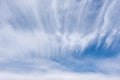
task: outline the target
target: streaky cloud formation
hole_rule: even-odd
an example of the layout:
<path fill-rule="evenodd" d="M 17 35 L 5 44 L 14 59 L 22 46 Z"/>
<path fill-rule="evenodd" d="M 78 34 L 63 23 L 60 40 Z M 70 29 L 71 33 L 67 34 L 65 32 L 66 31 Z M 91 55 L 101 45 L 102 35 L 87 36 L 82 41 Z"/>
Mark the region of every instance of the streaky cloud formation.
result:
<path fill-rule="evenodd" d="M 41 79 L 46 80 L 52 79 L 51 80 L 81 80 L 79 79 L 86 80 L 90 79 L 95 80 L 119 80 L 120 78 L 118 75 L 120 74 L 120 44 L 120 14 L 120 0 L 62 0 L 7 0 L 0 0 L 0 79 L 5 80 L 23 80 L 27 79 L 32 80 L 37 80 Z"/>

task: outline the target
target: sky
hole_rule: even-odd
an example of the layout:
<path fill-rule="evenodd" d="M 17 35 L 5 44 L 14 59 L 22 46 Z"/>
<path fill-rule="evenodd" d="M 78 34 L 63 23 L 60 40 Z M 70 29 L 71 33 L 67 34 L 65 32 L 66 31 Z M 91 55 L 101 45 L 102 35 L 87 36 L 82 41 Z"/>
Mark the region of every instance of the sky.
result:
<path fill-rule="evenodd" d="M 0 0 L 0 80 L 120 80 L 120 22 L 120 0 Z"/>

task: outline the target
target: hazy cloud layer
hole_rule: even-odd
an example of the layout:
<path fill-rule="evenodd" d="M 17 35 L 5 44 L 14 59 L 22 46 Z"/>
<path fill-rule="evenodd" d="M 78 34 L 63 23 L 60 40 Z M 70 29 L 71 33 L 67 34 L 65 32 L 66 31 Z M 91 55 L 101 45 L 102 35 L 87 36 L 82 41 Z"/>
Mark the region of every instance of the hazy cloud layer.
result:
<path fill-rule="evenodd" d="M 120 0 L 71 0 L 73 1 L 65 0 L 10 0 L 12 1 L 6 0 L 0 0 L 0 73 L 0 79 L 5 80 L 14 80 L 18 79 L 22 80 L 26 79 L 33 80 L 43 79 L 46 80 L 50 79 L 54 80 L 58 79 L 63 80 L 71 79 L 69 80 L 86 80 L 90 79 L 95 80 L 116 80 L 120 79 L 118 76 L 120 73 L 120 67 L 119 69 L 120 64 L 119 60 L 120 60 L 120 22 Z M 32 74 L 27 74 L 33 72 L 33 76 L 29 77 Z M 36 73 L 41 76 L 35 76 Z M 64 74 L 60 76 L 60 74 Z M 8 76 L 7 78 L 4 76 Z M 87 77 L 84 76 L 89 76 Z"/>

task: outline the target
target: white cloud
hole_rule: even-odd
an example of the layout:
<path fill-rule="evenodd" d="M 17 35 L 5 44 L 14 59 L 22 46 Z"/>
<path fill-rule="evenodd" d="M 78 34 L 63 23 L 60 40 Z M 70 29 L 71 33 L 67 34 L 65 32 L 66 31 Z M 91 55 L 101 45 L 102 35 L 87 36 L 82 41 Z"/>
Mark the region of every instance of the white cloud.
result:
<path fill-rule="evenodd" d="M 74 1 L 75 6 L 74 7 L 73 2 L 65 1 L 64 5 L 61 1 L 59 5 L 56 0 L 49 1 L 49 0 L 17 0 L 7 1 L 9 0 L 1 0 L 0 11 L 0 60 L 0 64 L 5 62 L 12 63 L 12 61 L 20 61 L 26 63 L 33 63 L 29 66 L 39 69 L 43 69 L 49 71 L 56 71 L 61 68 L 64 69 L 64 67 L 58 63 L 55 63 L 51 61 L 44 61 L 44 60 L 49 60 L 49 58 L 59 56 L 67 57 L 65 56 L 71 51 L 78 49 L 82 52 L 83 51 L 90 45 L 94 43 L 94 42 L 98 42 L 98 46 L 102 45 L 101 44 L 102 39 L 107 35 L 108 35 L 107 39 L 105 41 L 105 45 L 107 45 L 107 48 L 112 45 L 116 38 L 116 35 L 120 33 L 119 29 L 117 29 L 119 25 L 119 21 L 112 22 L 112 19 L 109 17 L 112 17 L 113 13 L 111 15 L 111 11 L 117 13 L 115 8 L 117 3 L 118 6 L 117 0 L 111 2 L 106 0 L 103 5 L 104 5 L 101 9 L 100 14 L 98 15 L 94 25 L 88 25 L 91 24 L 91 19 L 92 15 L 91 14 L 96 12 L 96 10 L 91 13 L 87 10 L 90 10 L 89 5 L 86 6 L 86 4 L 91 4 L 92 0 L 88 2 L 83 0 L 80 4 L 75 4 L 75 2 Z M 73 80 L 81 80 L 79 79 L 86 80 L 90 79 L 93 80 L 116 80 L 119 78 L 118 76 L 98 74 L 82 74 L 62 73 L 58 73 L 54 74 L 48 73 L 44 75 L 40 73 L 41 76 L 37 76 L 37 80 L 38 79 L 44 79 L 48 80 L 49 78 L 53 80 L 57 79 L 64 80 L 68 79 Z M 104 60 L 99 62 L 98 63 L 96 59 L 94 66 L 95 64 L 99 69 L 103 70 L 107 69 L 106 70 L 112 73 L 113 71 L 117 72 L 117 70 L 120 70 L 119 65 L 120 67 L 118 60 L 113 61 L 111 60 L 107 60 L 109 61 Z M 4 73 L 0 73 L 0 79 L 4 80 L 13 79 L 11 80 L 25 79 L 29 79 L 33 80 L 36 79 L 35 75 L 22 74 Z M 28 24 L 32 23 L 32 25 L 35 28 L 31 30 L 28 29 L 31 25 L 27 28 L 27 30 L 23 28 L 28 27 L 28 25 L 22 26 L 21 24 L 27 23 L 28 21 Z M 72 58 L 68 55 L 69 60 L 74 62 L 74 61 L 79 64 L 81 62 L 80 61 Z M 31 57 L 33 57 L 31 53 L 34 53 L 34 55 L 39 57 L 40 59 L 37 59 L 37 57 L 34 61 Z M 109 34 L 106 32 L 108 32 L 113 29 L 113 32 Z M 114 23 L 118 23 L 115 26 L 114 28 Z M 88 15 L 91 15 L 89 20 Z M 33 25 L 34 20 L 36 25 Z M 82 8 L 80 12 L 79 8 Z M 41 58 L 45 59 L 41 62 L 42 59 Z M 111 65 L 111 61 L 113 64 L 115 65 Z M 57 68 L 55 69 L 50 69 L 52 68 Z M 116 18 L 117 16 L 116 15 L 114 14 Z M 114 18 L 117 20 L 120 20 L 118 19 Z M 98 41 L 96 41 L 97 39 L 98 37 Z M 74 9 L 78 8 L 77 10 Z M 108 4 L 111 3 L 110 5 Z M 94 63 L 94 58 L 93 61 Z M 7 76 L 9 77 L 4 77 Z"/>
<path fill-rule="evenodd" d="M 97 70 L 101 70 L 101 71 L 106 73 L 117 74 L 118 73 L 119 75 L 120 71 L 120 67 L 118 66 L 120 66 L 119 62 L 120 58 L 120 55 L 116 55 L 116 57 L 109 58 L 100 60 L 97 60 L 97 62 L 95 61 L 94 60 L 95 64 L 94 65 L 99 69 Z"/>
<path fill-rule="evenodd" d="M 59 48 L 63 48 L 62 49 L 61 51 L 65 51 L 63 50 L 68 49 L 70 50 L 75 48 L 74 47 L 78 46 L 81 50 L 81 51 L 85 49 L 96 37 L 96 32 L 94 32 L 88 35 L 83 35 L 78 33 L 74 34 L 75 33 L 67 34 L 62 34 L 58 35 L 54 34 L 49 34 L 42 31 L 42 32 L 38 30 L 28 31 L 27 32 L 23 31 L 17 30 L 11 27 L 11 25 L 3 25 L 5 26 L 1 27 L 0 34 L 0 43 L 1 43 L 0 47 L 1 57 L 6 57 L 4 56 L 11 58 L 12 56 L 12 58 L 16 56 L 16 57 L 19 56 L 26 56 L 24 55 L 28 54 L 33 51 L 34 53 L 41 54 L 39 55 L 45 57 L 49 57 L 53 54 L 57 54 L 56 53 Z M 61 54 L 65 54 L 67 53 L 63 53 Z"/>
<path fill-rule="evenodd" d="M 75 73 L 68 73 L 64 72 L 60 73 L 62 72 L 47 73 L 37 73 L 31 74 L 33 73 L 29 74 L 18 74 L 10 73 L 6 73 L 2 72 L 4 73 L 0 73 L 0 79 L 3 80 L 119 80 L 120 78 L 120 76 L 118 75 L 111 75 L 103 74 L 95 73 L 97 74 L 93 73 L 81 73 L 77 74 Z"/>

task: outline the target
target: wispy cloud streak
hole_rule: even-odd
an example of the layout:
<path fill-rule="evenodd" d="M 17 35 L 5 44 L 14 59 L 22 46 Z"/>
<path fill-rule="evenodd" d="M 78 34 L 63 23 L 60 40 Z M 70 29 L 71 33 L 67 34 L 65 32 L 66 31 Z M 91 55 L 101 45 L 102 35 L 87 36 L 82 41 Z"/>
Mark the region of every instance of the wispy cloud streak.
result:
<path fill-rule="evenodd" d="M 99 77 L 102 75 L 98 73 L 120 74 L 119 70 L 120 70 L 119 66 L 120 54 L 119 46 L 120 42 L 120 15 L 119 17 L 120 11 L 120 0 L 112 0 L 114 1 L 108 0 L 71 0 L 73 1 L 65 0 L 22 0 L 0 0 L 0 71 L 12 72 L 8 74 L 13 76 L 16 74 L 10 74 L 16 72 L 20 73 L 39 72 L 54 72 L 58 71 L 62 72 L 67 76 L 71 75 L 71 73 L 65 73 L 69 71 L 76 72 L 97 72 Z M 78 80 L 80 79 L 86 80 L 85 76 L 90 74 L 82 74 L 82 79 L 77 73 Z M 100 80 L 110 79 L 103 75 Z M 22 76 L 24 80 L 25 75 L 20 75 L 18 78 Z M 59 79 L 58 78 L 59 72 L 55 78 Z M 111 79 L 111 80 L 120 78 L 119 77 L 115 78 Z M 63 80 L 69 78 L 63 77 Z M 49 76 L 48 73 L 48 77 L 55 75 L 55 74 Z M 97 79 L 89 77 L 94 80 Z M 30 79 L 33 80 L 34 76 Z M 72 75 L 74 79 L 76 77 Z M 5 73 L 0 73 L 2 75 Z M 91 74 L 92 76 L 96 74 Z M 0 78 L 3 78 L 1 75 Z M 7 75 L 7 73 L 4 74 Z"/>

